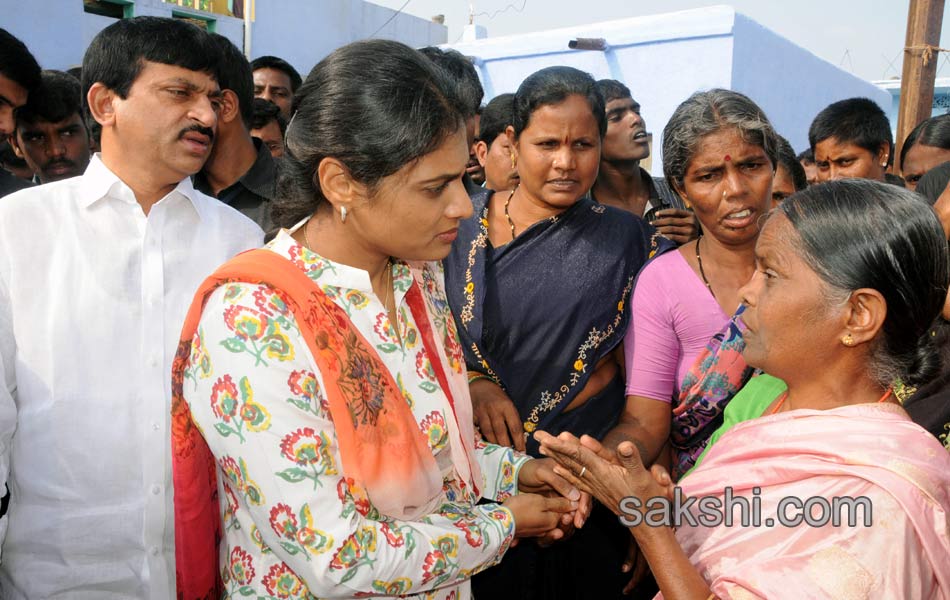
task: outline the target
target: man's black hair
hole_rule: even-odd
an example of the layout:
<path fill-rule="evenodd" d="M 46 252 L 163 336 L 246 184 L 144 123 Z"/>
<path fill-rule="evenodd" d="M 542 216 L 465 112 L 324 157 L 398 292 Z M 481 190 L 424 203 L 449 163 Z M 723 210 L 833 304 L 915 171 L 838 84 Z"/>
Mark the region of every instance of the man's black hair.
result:
<path fill-rule="evenodd" d="M 229 89 L 236 95 L 239 105 L 239 112 L 243 123 L 248 129 L 252 128 L 254 89 L 251 67 L 244 55 L 227 37 L 212 32 L 211 37 L 218 49 L 220 57 L 216 69 L 216 77 L 221 90 Z"/>
<path fill-rule="evenodd" d="M 280 109 L 277 105 L 270 101 L 262 98 L 253 98 L 253 112 L 250 124 L 248 129 L 260 129 L 265 127 L 272 121 L 276 121 L 282 135 L 286 133 L 287 122 L 281 113 Z"/>
<path fill-rule="evenodd" d="M 485 106 L 482 112 L 479 127 L 479 139 L 485 143 L 489 149 L 498 136 L 505 133 L 507 127 L 513 123 L 514 99 L 514 93 L 499 94 Z"/>
<path fill-rule="evenodd" d="M 296 69 L 286 61 L 276 56 L 267 55 L 255 59 L 250 63 L 252 72 L 259 69 L 268 68 L 277 70 L 286 74 L 290 80 L 291 86 L 291 92 L 295 93 L 302 83 L 302 78 Z"/>
<path fill-rule="evenodd" d="M 815 162 L 814 154 L 811 148 L 809 148 L 798 154 L 796 158 L 800 163 L 803 162 L 807 163 L 814 164 Z"/>
<path fill-rule="evenodd" d="M 196 26 L 183 20 L 148 16 L 119 20 L 102 30 L 92 41 L 85 54 L 82 67 L 82 94 L 85 99 L 92 85 L 99 82 L 123 98 L 127 97 L 133 83 L 143 68 L 145 61 L 175 66 L 215 76 L 220 54 L 209 34 Z"/>
<path fill-rule="evenodd" d="M 809 140 L 812 152 L 819 142 L 835 137 L 840 143 L 851 143 L 869 151 L 873 155 L 877 154 L 882 144 L 888 144 L 888 166 L 894 161 L 893 140 L 889 121 L 883 110 L 873 101 L 867 98 L 851 98 L 833 103 L 821 111 L 814 119 L 809 130 Z"/>
<path fill-rule="evenodd" d="M 484 95 L 484 91 L 472 61 L 457 51 L 453 50 L 443 50 L 433 46 L 421 48 L 420 52 L 445 71 L 455 83 L 457 96 L 462 104 L 460 108 L 466 119 L 472 118 L 477 114 Z"/>
<path fill-rule="evenodd" d="M 41 69 L 37 62 L 24 43 L 4 29 L 0 28 L 0 74 L 18 84 L 29 92 L 40 85 Z"/>
<path fill-rule="evenodd" d="M 622 99 L 632 98 L 632 94 L 630 90 L 626 85 L 619 81 L 611 79 L 601 79 L 594 84 L 603 97 L 605 105 L 611 101 Z"/>
<path fill-rule="evenodd" d="M 41 84 L 29 94 L 27 103 L 17 111 L 17 127 L 25 123 L 34 124 L 40 121 L 55 123 L 66 119 L 75 114 L 83 116 L 80 83 L 72 76 L 62 71 L 44 70 L 41 76 Z"/>

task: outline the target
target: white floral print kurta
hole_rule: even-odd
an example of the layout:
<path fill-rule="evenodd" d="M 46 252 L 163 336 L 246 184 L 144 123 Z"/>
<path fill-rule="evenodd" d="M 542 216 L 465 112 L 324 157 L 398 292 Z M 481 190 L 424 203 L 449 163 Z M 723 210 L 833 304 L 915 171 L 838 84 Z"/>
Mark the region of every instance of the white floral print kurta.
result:
<path fill-rule="evenodd" d="M 445 424 L 447 403 L 404 297 L 413 277 L 404 262 L 393 265 L 399 320 L 397 337 L 365 271 L 332 262 L 297 244 L 284 230 L 267 247 L 296 264 L 343 310 L 374 348 L 398 384 L 443 471 L 442 503 L 435 513 L 411 522 L 390 519 L 376 510 L 361 487 L 343 473 L 330 412 L 323 394 L 324 381 L 281 296 L 268 286 L 233 282 L 216 290 L 206 303 L 185 375 L 184 394 L 193 415 L 217 461 L 219 495 L 225 538 L 219 551 L 227 598 L 346 598 L 406 595 L 413 598 L 461 599 L 470 597 L 469 577 L 499 561 L 514 536 L 512 513 L 498 504 L 477 505 L 471 490 L 455 481 Z M 477 442 L 475 454 L 484 477 L 482 496 L 499 501 L 515 493 L 518 469 L 527 458 L 509 449 Z M 436 338 L 458 344 L 444 291 L 440 264 L 426 265 L 421 289 L 433 311 Z M 461 355 L 459 348 L 445 349 L 448 357 Z"/>

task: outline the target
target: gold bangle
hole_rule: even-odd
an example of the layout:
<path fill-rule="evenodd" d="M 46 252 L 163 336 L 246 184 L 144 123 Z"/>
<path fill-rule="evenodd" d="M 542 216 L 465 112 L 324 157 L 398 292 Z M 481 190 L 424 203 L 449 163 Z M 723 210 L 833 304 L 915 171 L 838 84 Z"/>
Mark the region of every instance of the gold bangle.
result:
<path fill-rule="evenodd" d="M 468 382 L 470 385 L 476 381 L 483 379 L 494 382 L 494 379 L 488 375 L 476 372 L 470 372 L 468 375 Z"/>

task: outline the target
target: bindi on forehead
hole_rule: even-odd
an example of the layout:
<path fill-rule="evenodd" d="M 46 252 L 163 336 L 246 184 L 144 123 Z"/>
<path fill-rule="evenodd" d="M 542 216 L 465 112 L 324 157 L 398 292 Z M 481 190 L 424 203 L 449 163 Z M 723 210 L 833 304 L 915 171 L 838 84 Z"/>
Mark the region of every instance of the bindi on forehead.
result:
<path fill-rule="evenodd" d="M 726 162 L 730 162 L 732 159 L 730 155 L 729 154 L 725 154 L 724 157 L 724 161 Z"/>

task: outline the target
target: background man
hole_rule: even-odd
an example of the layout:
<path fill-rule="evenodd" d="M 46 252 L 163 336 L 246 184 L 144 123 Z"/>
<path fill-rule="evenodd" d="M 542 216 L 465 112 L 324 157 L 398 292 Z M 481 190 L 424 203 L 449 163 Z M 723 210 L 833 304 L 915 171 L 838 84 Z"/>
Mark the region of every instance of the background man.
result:
<path fill-rule="evenodd" d="M 508 93 L 498 95 L 489 102 L 483 110 L 480 121 L 480 136 L 475 145 L 476 156 L 485 173 L 484 187 L 499 192 L 514 189 L 520 181 L 510 142 L 506 134 L 507 127 L 512 123 L 514 94 Z"/>
<path fill-rule="evenodd" d="M 40 68 L 35 59 L 23 43 L 4 29 L 0 29 L 0 139 L 5 141 L 14 131 L 14 110 L 27 103 L 29 92 L 40 84 Z M 28 187 L 30 183 L 14 176 L 5 170 L 0 169 L 0 198 L 21 188 Z"/>
<path fill-rule="evenodd" d="M 597 82 L 597 88 L 604 97 L 608 128 L 603 140 L 599 175 L 590 194 L 598 202 L 626 210 L 640 217 L 650 216 L 653 224 L 661 234 L 679 244 L 698 236 L 698 227 L 694 217 L 679 197 L 662 178 L 652 178 L 648 172 L 639 166 L 640 161 L 648 157 L 650 153 L 649 139 L 644 121 L 640 113 L 642 107 L 633 99 L 629 88 L 619 81 L 606 79 Z"/>
<path fill-rule="evenodd" d="M 252 137 L 260 139 L 269 150 L 273 158 L 280 158 L 283 154 L 283 142 L 287 124 L 278 107 L 272 102 L 259 98 L 253 98 L 253 110 L 250 133 Z"/>
<path fill-rule="evenodd" d="M 302 83 L 301 77 L 294 67 L 282 59 L 274 56 L 263 56 L 251 61 L 251 67 L 253 74 L 254 96 L 273 102 L 281 109 L 281 113 L 288 121 L 292 115 L 292 109 L 293 95 Z"/>
<path fill-rule="evenodd" d="M 808 185 L 812 185 L 818 183 L 817 168 L 814 158 L 814 154 L 810 147 L 797 155 L 797 159 L 805 172 Z"/>
<path fill-rule="evenodd" d="M 190 178 L 207 159 L 214 135 L 221 93 L 213 75 L 220 55 L 206 32 L 181 20 L 141 17 L 116 21 L 97 35 L 84 55 L 83 86 L 92 117 L 102 125 L 102 147 L 83 175 L 18 192 L 0 201 L 0 371 L 6 383 L 0 387 L 0 464 L 10 464 L 10 506 L 0 568 L 0 587 L 6 600 L 140 598 L 163 600 L 175 597 L 175 560 L 170 438 L 171 367 L 185 314 L 199 283 L 229 256 L 262 243 L 261 229 L 233 209 L 194 190 Z"/>
<path fill-rule="evenodd" d="M 421 48 L 420 51 L 447 74 L 454 81 L 465 123 L 470 160 L 474 158 L 474 145 L 476 141 L 477 119 L 484 92 L 474 66 L 470 60 L 457 51 L 453 50 L 443 50 L 433 46 Z M 471 172 L 467 169 L 463 177 L 463 182 L 470 196 L 480 193 L 484 193 L 479 184 L 473 180 Z"/>
<path fill-rule="evenodd" d="M 224 36 L 211 34 L 218 51 L 219 62 L 216 67 L 217 79 L 222 91 L 216 139 L 209 157 L 203 168 L 194 178 L 195 189 L 213 197 L 238 210 L 256 222 L 266 231 L 271 227 L 270 204 L 276 193 L 276 165 L 269 150 L 261 141 L 251 137 L 250 130 L 253 114 L 253 84 L 250 66 L 240 50 Z"/>
<path fill-rule="evenodd" d="M 67 73 L 56 71 L 43 71 L 40 86 L 31 93 L 27 103 L 18 111 L 15 133 L 10 139 L 16 154 L 24 159 L 42 184 L 81 175 L 85 171 L 90 159 L 90 141 L 82 113 L 81 88 L 79 81 Z"/>

